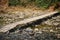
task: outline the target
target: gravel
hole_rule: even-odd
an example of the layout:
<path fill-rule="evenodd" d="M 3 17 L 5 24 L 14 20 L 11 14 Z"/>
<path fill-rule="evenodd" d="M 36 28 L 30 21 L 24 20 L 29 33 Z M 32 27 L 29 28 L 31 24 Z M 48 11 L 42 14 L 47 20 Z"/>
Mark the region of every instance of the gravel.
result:
<path fill-rule="evenodd" d="M 23 11 L 16 11 L 12 12 L 0 13 L 0 23 L 1 21 L 0 26 L 4 26 L 8 24 L 12 23 L 23 20 L 27 18 L 29 18 L 37 16 L 41 15 L 42 13 L 43 12 L 39 13 L 36 11 L 37 12 L 33 11 L 33 12 L 30 10 L 25 10 Z M 39 10 L 39 12 L 40 12 L 40 11 Z M 38 14 L 39 14 L 39 15 L 38 15 Z"/>
<path fill-rule="evenodd" d="M 34 30 L 29 28 L 29 32 L 27 29 L 27 28 L 23 30 L 21 30 L 17 33 L 11 33 L 7 35 L 6 34 L 4 38 L 3 36 L 3 40 L 58 40 L 59 38 L 58 39 L 55 33 L 46 32 L 38 30 L 36 33 L 36 31 L 32 31 Z"/>
<path fill-rule="evenodd" d="M 33 28 L 33 27 L 29 27 L 24 29 L 21 29 L 21 30 L 19 29 L 14 32 L 10 32 L 10 33 L 8 32 L 7 34 L 5 34 L 4 33 L 2 34 L 2 33 L 0 33 L 0 40 L 60 40 L 60 15 L 55 17 L 52 17 L 52 19 L 50 19 L 44 22 L 42 22 L 42 24 L 39 24 L 39 25 L 35 25 L 36 27 Z M 5 18 L 6 21 L 7 21 L 7 23 L 10 22 L 10 20 L 15 20 L 16 18 L 15 18 L 16 16 L 13 16 L 13 15 L 16 15 L 16 14 L 13 14 L 11 17 L 10 14 L 8 14 L 6 15 L 4 14 L 4 16 L 1 16 L 2 18 L 0 18 L 4 20 L 4 18 Z M 19 16 L 16 17 L 24 19 L 24 17 L 19 17 Z M 9 15 L 8 17 L 7 15 Z M 3 17 L 5 17 L 3 18 Z M 7 19 L 7 18 L 9 18 Z M 1 14 L 2 15 L 2 14 Z M 21 14 L 22 15 L 22 14 Z M 8 20 L 8 21 L 7 21 Z"/>
<path fill-rule="evenodd" d="M 59 15 L 55 17 L 51 17 L 53 18 L 44 22 L 44 23 L 48 25 L 56 25 L 54 26 L 60 25 L 60 15 Z"/>

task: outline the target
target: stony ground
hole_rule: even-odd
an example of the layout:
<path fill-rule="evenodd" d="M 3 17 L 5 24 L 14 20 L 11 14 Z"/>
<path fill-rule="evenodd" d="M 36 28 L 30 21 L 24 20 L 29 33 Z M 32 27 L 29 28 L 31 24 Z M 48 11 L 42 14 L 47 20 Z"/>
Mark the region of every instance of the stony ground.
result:
<path fill-rule="evenodd" d="M 42 14 L 43 14 L 45 13 L 40 10 L 33 10 L 29 9 L 25 9 L 21 11 L 15 11 L 11 10 L 7 12 L 4 13 L 0 13 L 0 26 L 2 26 L 15 22 L 26 19 L 26 18 L 30 18 L 41 15 Z"/>
<path fill-rule="evenodd" d="M 33 27 L 28 26 L 30 27 L 23 29 L 18 29 L 14 32 L 7 34 L 6 34 L 2 36 L 0 36 L 0 39 L 3 40 L 60 40 L 60 14 L 59 16 L 53 17 L 51 18 L 53 19 L 48 19 L 47 21 L 40 23 L 42 24 L 31 26 Z"/>
<path fill-rule="evenodd" d="M 52 17 L 52 19 L 48 19 L 47 21 L 42 22 L 41 24 L 38 25 L 34 25 L 32 27 L 30 26 L 28 28 L 24 28 L 24 29 L 17 29 L 15 32 L 11 32 L 10 33 L 8 32 L 6 34 L 2 34 L 0 33 L 0 40 L 60 40 L 60 15 L 57 16 L 56 17 Z M 27 12 L 26 11 L 25 12 L 20 12 L 18 11 L 18 12 L 13 12 L 11 13 L 11 12 L 8 12 L 8 14 L 7 14 L 6 13 L 4 14 L 4 13 L 1 13 L 1 15 L 0 15 L 0 21 L 1 23 L 0 23 L 0 27 L 1 25 L 4 25 L 25 19 L 26 18 L 37 16 L 41 15 L 41 12 L 38 11 L 38 12 L 36 13 L 35 11 L 32 13 L 32 11 L 30 9 L 29 14 L 28 11 Z M 28 13 L 27 15 L 26 13 Z M 37 13 L 39 13 L 37 14 Z M 32 14 L 31 13 L 32 13 Z M 29 16 L 28 16 L 29 15 Z"/>

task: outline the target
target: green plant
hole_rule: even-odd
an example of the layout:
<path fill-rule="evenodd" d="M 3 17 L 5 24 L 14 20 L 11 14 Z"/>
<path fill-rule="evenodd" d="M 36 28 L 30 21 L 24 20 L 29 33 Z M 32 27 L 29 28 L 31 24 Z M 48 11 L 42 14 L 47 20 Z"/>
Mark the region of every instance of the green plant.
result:
<path fill-rule="evenodd" d="M 50 4 L 52 1 L 53 0 L 36 0 L 35 2 L 38 7 L 40 7 L 47 8 Z"/>
<path fill-rule="evenodd" d="M 11 5 L 15 6 L 19 4 L 19 0 L 9 0 L 9 5 Z"/>
<path fill-rule="evenodd" d="M 60 3 L 60 0 L 9 0 L 9 5 L 17 6 L 16 5 L 24 6 L 24 7 L 29 5 L 33 3 L 34 3 L 35 6 L 42 8 L 48 8 L 49 6 L 57 4 L 59 1 Z"/>

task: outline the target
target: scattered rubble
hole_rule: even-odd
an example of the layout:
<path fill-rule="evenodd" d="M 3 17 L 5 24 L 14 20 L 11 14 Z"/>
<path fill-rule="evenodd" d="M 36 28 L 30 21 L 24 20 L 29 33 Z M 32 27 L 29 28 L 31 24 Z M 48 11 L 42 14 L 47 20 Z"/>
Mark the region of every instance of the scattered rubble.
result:
<path fill-rule="evenodd" d="M 60 39 L 60 15 L 55 17 L 52 17 L 52 19 L 48 19 L 47 21 L 44 22 L 42 22 L 42 24 L 36 25 L 34 26 L 34 28 L 33 27 L 28 27 L 28 28 L 22 29 L 20 30 L 20 29 L 16 30 L 15 32 L 11 32 L 10 34 L 9 32 L 7 34 L 2 34 L 2 35 L 0 34 L 0 40 L 59 40 Z M 25 13 L 25 12 L 22 13 L 22 12 L 20 13 L 20 12 L 17 12 L 15 13 L 13 12 L 13 13 L 9 13 L 7 14 L 5 13 L 5 14 L 0 14 L 1 16 L 0 16 L 0 22 L 2 22 L 2 24 L 0 23 L 0 25 L 5 25 L 14 22 L 25 19 L 25 18 L 34 17 L 34 16 L 38 16 L 37 13 L 36 14 L 33 13 L 33 15 L 30 13 L 29 14 L 25 14 L 28 13 L 28 12 Z M 31 11 L 30 11 L 31 12 Z M 39 13 L 39 12 L 38 12 Z M 31 14 L 31 15 L 30 14 Z M 39 14 L 40 15 L 40 14 Z M 31 16 L 32 15 L 32 16 Z"/>

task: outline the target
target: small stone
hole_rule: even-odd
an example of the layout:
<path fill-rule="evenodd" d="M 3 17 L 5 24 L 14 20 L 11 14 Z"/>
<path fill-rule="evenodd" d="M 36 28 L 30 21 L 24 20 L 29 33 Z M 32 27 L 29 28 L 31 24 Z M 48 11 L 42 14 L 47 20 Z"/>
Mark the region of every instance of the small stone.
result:
<path fill-rule="evenodd" d="M 36 28 L 38 25 L 35 25 Z"/>
<path fill-rule="evenodd" d="M 60 24 L 56 22 L 57 23 L 54 23 L 52 24 L 56 26 Z"/>
<path fill-rule="evenodd" d="M 50 31 L 51 32 L 53 32 L 52 28 Z"/>
<path fill-rule="evenodd" d="M 42 31 L 39 31 L 40 34 L 42 34 Z"/>
<path fill-rule="evenodd" d="M 30 27 L 25 30 L 29 32 L 33 31 Z"/>
<path fill-rule="evenodd" d="M 57 38 L 60 38 L 60 34 L 57 34 Z"/>
<path fill-rule="evenodd" d="M 35 28 L 34 31 L 38 31 L 38 28 Z"/>
<path fill-rule="evenodd" d="M 10 21 L 12 19 L 7 19 Z"/>

